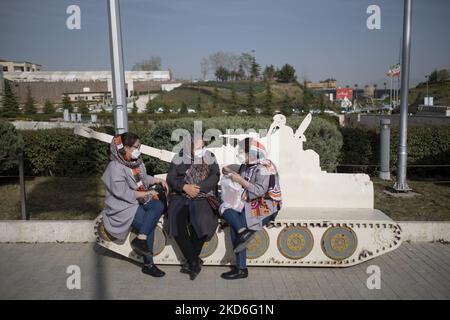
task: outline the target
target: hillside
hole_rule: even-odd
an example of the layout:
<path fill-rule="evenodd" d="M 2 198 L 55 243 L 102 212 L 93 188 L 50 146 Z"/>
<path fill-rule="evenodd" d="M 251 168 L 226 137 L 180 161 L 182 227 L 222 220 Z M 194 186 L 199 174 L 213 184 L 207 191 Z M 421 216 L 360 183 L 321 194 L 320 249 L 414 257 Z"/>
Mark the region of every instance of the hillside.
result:
<path fill-rule="evenodd" d="M 178 107 L 184 103 L 188 106 L 193 107 L 197 105 L 200 99 L 202 109 L 206 108 L 208 109 L 213 108 L 215 99 L 215 90 L 217 90 L 217 103 L 218 109 L 223 109 L 235 104 L 232 97 L 232 86 L 234 85 L 237 105 L 246 106 L 248 102 L 248 96 L 250 81 L 237 81 L 233 84 L 232 82 L 212 82 L 192 83 L 186 84 L 169 92 L 165 92 L 154 99 L 156 105 L 160 104 Z M 272 105 L 280 105 L 286 98 L 286 94 L 292 100 L 301 101 L 303 92 L 300 86 L 296 83 L 274 83 L 271 83 Z M 253 84 L 253 90 L 255 98 L 255 102 L 256 106 L 260 106 L 264 104 L 266 93 L 266 84 L 260 81 Z"/>
<path fill-rule="evenodd" d="M 450 81 L 445 82 L 435 83 L 430 83 L 428 87 L 429 96 L 434 97 L 433 105 L 443 105 L 450 106 Z M 426 95 L 426 89 L 427 91 L 426 83 L 423 83 L 412 89 L 411 88 L 409 96 L 409 104 L 418 105 L 424 103 L 424 98 Z"/>

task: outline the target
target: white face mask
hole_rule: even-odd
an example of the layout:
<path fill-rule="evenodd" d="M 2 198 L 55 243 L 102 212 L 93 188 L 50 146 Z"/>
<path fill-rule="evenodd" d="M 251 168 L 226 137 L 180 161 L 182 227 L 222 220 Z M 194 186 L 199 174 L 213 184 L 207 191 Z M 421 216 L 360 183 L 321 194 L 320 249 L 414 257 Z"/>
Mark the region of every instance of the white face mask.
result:
<path fill-rule="evenodd" d="M 132 159 L 137 160 L 141 154 L 140 150 L 136 149 L 133 150 L 131 155 Z"/>
<path fill-rule="evenodd" d="M 199 157 L 203 157 L 206 151 L 203 147 L 202 149 L 200 149 L 194 150 L 194 157 L 201 158 Z"/>
<path fill-rule="evenodd" d="M 239 153 L 237 157 L 238 161 L 243 164 L 245 164 L 245 155 L 243 153 Z"/>

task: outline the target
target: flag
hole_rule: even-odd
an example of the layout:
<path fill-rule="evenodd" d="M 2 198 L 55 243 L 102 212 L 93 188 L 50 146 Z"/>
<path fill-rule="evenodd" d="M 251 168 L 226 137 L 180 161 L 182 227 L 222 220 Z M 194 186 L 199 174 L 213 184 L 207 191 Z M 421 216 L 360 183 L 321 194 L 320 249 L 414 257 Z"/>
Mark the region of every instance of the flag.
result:
<path fill-rule="evenodd" d="M 387 76 L 392 77 L 399 77 L 400 75 L 401 68 L 400 63 L 397 63 L 397 64 L 390 66 L 389 71 L 388 70 Z"/>

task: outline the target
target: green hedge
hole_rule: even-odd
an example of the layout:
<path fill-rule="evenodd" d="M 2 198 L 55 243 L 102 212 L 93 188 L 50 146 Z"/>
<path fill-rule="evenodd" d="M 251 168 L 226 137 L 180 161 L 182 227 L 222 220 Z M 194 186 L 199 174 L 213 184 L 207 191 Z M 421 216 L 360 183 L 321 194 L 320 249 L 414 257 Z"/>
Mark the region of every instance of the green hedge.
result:
<path fill-rule="evenodd" d="M 245 130 L 252 129 L 258 130 L 263 129 L 267 130 L 272 122 L 272 118 L 263 116 L 246 117 L 234 116 L 229 116 L 225 117 L 201 118 L 191 119 L 193 118 L 182 118 L 157 122 L 152 130 L 146 135 L 142 136 L 142 142 L 155 147 L 167 150 L 172 150 L 177 143 L 170 140 L 172 131 L 178 128 L 185 129 L 192 133 L 194 126 L 194 120 L 202 120 L 202 127 L 203 131 L 212 128 L 219 129 L 222 133 L 226 133 L 226 129 L 241 129 Z M 307 141 L 304 145 L 305 149 L 313 149 L 320 154 L 322 168 L 330 171 L 334 171 L 337 164 L 339 151 L 342 146 L 342 136 L 337 127 L 332 121 L 326 120 L 315 116 L 305 133 Z M 161 173 L 167 171 L 168 165 L 165 163 L 156 159 L 148 159 L 146 162 L 148 168 L 154 173 Z M 295 131 L 304 117 L 300 116 L 293 116 L 288 118 L 287 124 L 291 126 Z"/>
<path fill-rule="evenodd" d="M 74 135 L 71 129 L 32 130 L 17 132 L 12 125 L 6 122 L 0 122 L 2 141 L 0 149 L 1 159 L 14 157 L 18 146 L 24 146 L 26 175 L 84 176 L 89 175 L 101 175 L 109 159 L 107 144 Z M 338 164 L 367 165 L 353 168 L 339 167 L 339 172 L 365 172 L 372 174 L 376 172 L 374 165 L 378 165 L 379 143 L 378 131 L 358 128 L 338 128 L 333 118 L 314 117 L 309 127 L 305 132 L 307 141 L 304 145 L 305 149 L 314 149 L 320 156 L 322 169 L 333 172 Z M 134 131 L 140 136 L 143 143 L 161 149 L 172 150 L 176 143 L 170 140 L 172 131 L 177 128 L 182 128 L 192 132 L 194 120 L 202 120 L 203 131 L 210 128 L 216 128 L 225 133 L 225 129 L 268 129 L 272 121 L 271 117 L 259 116 L 226 116 L 228 117 L 182 118 L 157 121 L 152 127 L 130 124 L 130 131 Z M 450 164 L 450 126 L 409 126 L 408 131 L 408 165 Z M 149 173 L 154 174 L 166 172 L 168 164 L 153 158 L 144 156 Z M 422 175 L 438 174 L 449 175 L 450 168 L 409 168 L 407 173 Z M 394 174 L 396 169 L 398 132 L 395 128 L 391 130 L 391 169 Z M 0 174 L 17 174 L 16 161 L 1 160 Z M 302 121 L 303 116 L 290 116 L 287 123 L 295 130 Z M 113 134 L 113 128 L 105 127 L 97 130 Z"/>
<path fill-rule="evenodd" d="M 32 175 L 78 176 L 91 175 L 98 175 L 102 173 L 105 168 L 108 161 L 107 144 L 94 140 L 88 139 L 75 135 L 71 129 L 51 129 L 47 130 L 27 130 L 21 131 L 25 144 L 25 166 L 27 174 Z"/>
<path fill-rule="evenodd" d="M 408 153 L 408 165 L 450 165 L 450 126 L 421 126 L 413 125 L 408 127 L 407 135 Z M 379 165 L 379 130 L 372 129 L 352 128 L 342 128 L 341 132 L 343 136 L 344 144 L 339 156 L 339 164 L 345 164 Z M 412 167 L 407 169 L 409 173 L 421 176 L 430 175 L 437 175 L 450 176 L 450 168 L 446 167 Z M 397 161 L 398 128 L 391 128 L 390 147 L 391 172 L 395 173 L 396 169 Z M 360 167 L 347 169 L 343 168 L 339 171 L 361 171 L 373 173 L 377 170 L 373 167 Z"/>

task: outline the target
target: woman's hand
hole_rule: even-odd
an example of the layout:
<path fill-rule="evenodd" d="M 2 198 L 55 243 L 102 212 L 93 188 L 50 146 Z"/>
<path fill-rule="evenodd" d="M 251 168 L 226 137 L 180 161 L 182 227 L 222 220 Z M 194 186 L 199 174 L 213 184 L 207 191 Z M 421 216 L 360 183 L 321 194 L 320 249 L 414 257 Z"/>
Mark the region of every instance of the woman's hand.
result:
<path fill-rule="evenodd" d="M 200 191 L 200 187 L 196 185 L 192 184 L 186 184 L 183 186 L 183 190 L 189 197 L 190 198 L 195 198 L 198 194 Z"/>
<path fill-rule="evenodd" d="M 239 174 L 235 173 L 230 173 L 229 176 L 233 182 L 239 183 L 240 185 L 246 189 L 249 187 L 250 183 L 241 176 Z"/>
<path fill-rule="evenodd" d="M 231 174 L 236 172 L 234 171 L 227 166 L 225 166 L 222 169 L 222 173 L 225 175 Z"/>
<path fill-rule="evenodd" d="M 244 180 L 239 174 L 235 173 L 230 173 L 229 176 L 233 182 L 238 182 L 236 183 L 242 184 L 243 179 Z"/>
<path fill-rule="evenodd" d="M 165 190 L 165 191 L 167 195 L 169 191 L 169 187 L 166 181 L 166 180 L 158 178 L 154 178 L 155 183 L 161 184 Z"/>
<path fill-rule="evenodd" d="M 145 193 L 151 197 L 149 198 L 153 198 L 154 196 L 158 196 L 158 192 L 155 190 L 150 190 Z"/>

